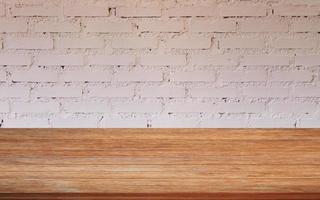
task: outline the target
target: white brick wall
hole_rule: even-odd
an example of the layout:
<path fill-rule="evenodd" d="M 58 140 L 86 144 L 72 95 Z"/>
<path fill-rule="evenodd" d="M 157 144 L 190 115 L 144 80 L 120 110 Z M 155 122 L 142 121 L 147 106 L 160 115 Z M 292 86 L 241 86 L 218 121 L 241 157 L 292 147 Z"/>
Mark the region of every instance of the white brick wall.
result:
<path fill-rule="evenodd" d="M 232 0 L 228 1 L 214 0 L 205 1 L 201 0 L 179 1 L 163 0 L 141 1 L 112 1 L 108 0 L 90 1 L 56 0 L 3 0 L 0 4 L 0 127 L 143 127 L 211 127 L 292 128 L 297 127 L 320 128 L 320 23 L 320 2 L 315 0 Z"/>

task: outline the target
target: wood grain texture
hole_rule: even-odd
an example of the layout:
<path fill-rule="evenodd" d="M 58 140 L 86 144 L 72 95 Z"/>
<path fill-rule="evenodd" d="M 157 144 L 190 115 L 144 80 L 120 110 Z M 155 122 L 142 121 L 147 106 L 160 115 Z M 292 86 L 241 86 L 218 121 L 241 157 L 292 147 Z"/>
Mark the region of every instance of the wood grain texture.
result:
<path fill-rule="evenodd" d="M 0 194 L 0 199 L 15 199 L 23 198 L 10 193 L 63 193 L 114 194 L 107 199 L 142 199 L 138 194 L 149 194 L 149 199 L 174 199 L 174 196 L 162 198 L 164 194 L 222 194 L 226 195 L 233 193 L 250 194 L 258 193 L 262 195 L 250 199 L 272 199 L 264 195 L 296 193 L 302 195 L 309 192 L 308 199 L 320 199 L 320 166 L 320 129 L 314 129 L 0 129 Z M 115 194 L 137 194 L 123 198 Z M 209 196 L 200 195 L 198 199 L 210 199 Z M 92 196 L 92 199 L 103 199 L 103 196 Z M 219 199 L 235 199 L 229 195 Z M 42 198 L 56 199 L 48 194 Z M 87 195 L 77 199 L 90 199 Z"/>

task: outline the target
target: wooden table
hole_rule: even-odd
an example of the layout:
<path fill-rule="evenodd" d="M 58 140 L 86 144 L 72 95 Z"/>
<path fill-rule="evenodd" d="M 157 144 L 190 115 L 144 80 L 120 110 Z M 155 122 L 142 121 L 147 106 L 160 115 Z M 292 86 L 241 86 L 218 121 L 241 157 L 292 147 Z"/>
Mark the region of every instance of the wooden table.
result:
<path fill-rule="evenodd" d="M 320 129 L 0 129 L 0 199 L 158 199 L 278 199 L 320 199 Z"/>

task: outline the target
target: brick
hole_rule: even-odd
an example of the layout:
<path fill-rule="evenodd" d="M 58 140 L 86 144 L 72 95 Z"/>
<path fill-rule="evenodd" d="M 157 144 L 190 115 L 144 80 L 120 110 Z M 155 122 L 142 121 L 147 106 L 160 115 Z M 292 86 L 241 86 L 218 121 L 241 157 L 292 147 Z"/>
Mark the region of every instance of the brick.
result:
<path fill-rule="evenodd" d="M 225 127 L 232 128 L 247 128 L 248 126 L 248 122 L 244 119 L 236 119 L 230 118 L 232 119 L 207 119 L 200 122 L 200 127 L 203 128 L 227 128 Z"/>
<path fill-rule="evenodd" d="M 156 66 L 179 66 L 186 65 L 186 56 L 184 55 L 178 55 L 174 56 L 168 55 L 149 55 L 147 56 L 142 56 L 141 55 L 139 64 L 143 65 Z"/>
<path fill-rule="evenodd" d="M 261 5 L 257 4 L 253 4 L 237 3 L 238 4 L 231 5 L 227 5 L 223 7 L 219 8 L 220 16 L 225 17 L 253 17 L 266 16 L 267 14 L 267 10 L 266 6 Z"/>
<path fill-rule="evenodd" d="M 293 49 L 298 48 L 296 49 L 302 48 L 300 49 L 312 48 L 316 48 L 317 46 L 318 41 L 315 39 L 310 38 L 304 39 L 298 39 L 282 38 L 278 38 L 271 42 L 271 46 L 274 48 L 281 49 Z"/>
<path fill-rule="evenodd" d="M 293 93 L 292 95 L 296 97 L 320 97 L 320 88 L 294 88 Z"/>
<path fill-rule="evenodd" d="M 6 81 L 7 80 L 7 76 L 5 71 L 0 70 L 0 82 Z"/>
<path fill-rule="evenodd" d="M 308 6 L 313 5 L 320 5 L 320 2 L 317 0 L 283 0 L 283 3 L 294 5 L 310 5 Z"/>
<path fill-rule="evenodd" d="M 27 99 L 29 96 L 30 91 L 30 87 L 22 86 L 7 86 L 5 87 L 0 87 L 0 98 L 23 98 Z"/>
<path fill-rule="evenodd" d="M 13 82 L 57 82 L 58 80 L 58 72 L 54 71 L 45 70 L 39 69 L 33 69 L 35 70 L 24 71 L 26 70 L 20 71 L 15 71 L 13 72 L 11 77 Z"/>
<path fill-rule="evenodd" d="M 143 103 L 137 102 L 139 103 L 133 102 L 129 102 L 125 103 L 118 103 L 114 105 L 114 113 L 160 113 L 162 110 L 162 104 L 160 103 Z"/>
<path fill-rule="evenodd" d="M 105 113 L 110 111 L 110 107 L 107 103 L 103 102 L 93 102 L 83 101 L 81 102 L 67 102 L 63 104 L 63 110 L 67 113 Z"/>
<path fill-rule="evenodd" d="M 70 5 L 65 5 L 64 8 L 64 14 L 65 16 L 80 17 L 100 17 L 98 16 L 104 17 L 109 16 L 109 9 L 107 6 L 103 5 L 77 5 L 74 4 Z"/>
<path fill-rule="evenodd" d="M 162 81 L 163 79 L 163 73 L 159 70 L 146 71 L 144 70 L 135 70 L 133 71 L 122 71 L 116 72 L 115 76 L 115 80 L 122 82 L 153 82 Z"/>
<path fill-rule="evenodd" d="M 5 47 L 8 49 L 24 49 L 28 50 L 39 49 L 53 49 L 53 40 L 49 38 L 26 38 L 10 37 L 5 39 L 6 45 Z"/>
<path fill-rule="evenodd" d="M 316 66 L 320 65 L 320 55 L 307 55 L 303 56 L 296 56 L 295 59 L 295 65 L 300 66 Z"/>
<path fill-rule="evenodd" d="M 120 7 L 116 8 L 116 16 L 123 17 L 160 17 L 161 15 L 161 9 L 159 8 L 154 7 L 142 8 L 137 8 L 123 7 Z"/>
<path fill-rule="evenodd" d="M 193 97 L 201 97 L 220 98 L 234 98 L 238 97 L 240 93 L 239 90 L 240 89 L 232 88 L 190 88 L 189 91 L 190 96 Z"/>
<path fill-rule="evenodd" d="M 87 38 L 59 38 L 55 40 L 56 42 L 56 48 L 61 49 L 68 48 L 72 49 L 77 48 L 81 49 L 81 48 L 85 49 L 96 48 L 104 48 L 105 44 L 103 43 L 105 43 L 103 38 L 99 38 L 95 37 L 96 38 L 89 37 L 85 37 Z"/>
<path fill-rule="evenodd" d="M 304 103 L 273 103 L 268 105 L 268 108 L 271 113 L 301 113 L 299 114 L 306 113 L 312 113 L 316 111 L 317 107 L 317 105 L 316 104 Z"/>
<path fill-rule="evenodd" d="M 239 22 L 239 28 L 240 32 L 248 33 L 253 32 L 251 33 L 257 32 L 255 33 L 272 32 L 288 32 L 289 30 L 289 26 L 288 22 L 284 21 L 274 20 L 248 19 L 242 22 Z"/>
<path fill-rule="evenodd" d="M 222 71 L 220 75 L 220 79 L 223 81 L 228 82 L 263 82 L 267 80 L 267 75 L 266 71 Z"/>
<path fill-rule="evenodd" d="M 4 101 L 0 101 L 0 113 L 9 113 L 10 110 L 9 103 L 5 101 L 4 103 Z"/>
<path fill-rule="evenodd" d="M 42 22 L 35 24 L 34 28 L 34 32 L 50 32 L 54 33 L 75 32 L 80 32 L 80 22 L 77 21 L 73 22 L 66 22 L 68 21 L 60 22 L 49 22 L 45 21 L 47 22 Z"/>
<path fill-rule="evenodd" d="M 290 57 L 286 56 L 282 56 L 266 55 L 258 55 L 256 56 L 245 56 L 241 59 L 240 64 L 246 66 L 286 66 L 290 65 Z"/>
<path fill-rule="evenodd" d="M 236 32 L 236 21 L 226 20 L 193 20 L 190 22 L 190 26 L 189 28 L 190 32 L 207 32 L 205 33 L 214 32 L 218 33 L 231 32 Z"/>
<path fill-rule="evenodd" d="M 95 20 L 93 21 L 89 21 L 85 22 L 85 31 L 88 32 L 108 33 L 121 33 L 132 32 L 133 30 L 133 25 L 131 22 L 121 21 L 115 21 Z"/>
<path fill-rule="evenodd" d="M 243 96 L 248 97 L 266 98 L 284 98 L 289 97 L 290 93 L 290 89 L 288 88 L 264 88 L 259 87 L 255 88 L 245 88 L 242 90 Z"/>
<path fill-rule="evenodd" d="M 35 58 L 35 63 L 40 66 L 80 66 L 84 64 L 84 57 L 81 55 L 40 55 Z"/>
<path fill-rule="evenodd" d="M 180 20 L 175 20 L 169 19 L 171 20 L 144 20 L 140 22 L 137 23 L 138 27 L 138 30 L 144 32 L 183 32 L 185 28 L 184 27 L 184 22 Z"/>
<path fill-rule="evenodd" d="M 296 125 L 300 128 L 320 128 L 320 119 L 318 118 L 319 119 L 315 118 L 317 119 L 303 119 L 299 120 L 298 124 Z"/>
<path fill-rule="evenodd" d="M 164 15 L 170 17 L 197 17 L 212 16 L 216 15 L 216 8 L 214 7 L 210 7 L 192 6 L 188 6 L 190 7 L 173 8 L 169 8 L 166 10 L 165 11 Z"/>
<path fill-rule="evenodd" d="M 26 117 L 22 118 L 14 119 L 5 119 L 3 125 L 4 128 L 47 128 L 51 127 L 49 125 L 48 119 L 44 118 Z"/>
<path fill-rule="evenodd" d="M 118 65 L 129 66 L 134 65 L 136 64 L 136 60 L 135 56 L 131 55 L 94 55 L 88 57 L 88 61 L 89 65 Z"/>
<path fill-rule="evenodd" d="M 165 105 L 165 112 L 168 113 L 207 113 L 212 113 L 214 110 L 214 104 L 212 103 L 168 103 L 166 104 Z"/>
<path fill-rule="evenodd" d="M 249 127 L 252 128 L 295 128 L 295 120 L 289 119 L 268 118 L 267 118 L 262 118 L 264 119 L 249 119 Z"/>
<path fill-rule="evenodd" d="M 61 76 L 62 80 L 65 82 L 110 82 L 112 78 L 112 76 L 110 72 L 106 71 L 96 71 L 89 69 L 84 69 L 80 70 L 64 71 Z"/>
<path fill-rule="evenodd" d="M 208 37 L 192 36 L 194 37 L 189 36 L 191 37 L 179 37 L 171 39 L 170 39 L 166 42 L 166 46 L 167 48 L 176 49 L 209 49 L 211 46 L 211 39 L 212 38 Z"/>
<path fill-rule="evenodd" d="M 162 97 L 166 98 L 173 97 L 177 98 L 181 97 L 185 97 L 185 88 L 181 87 L 165 86 L 145 86 L 141 88 L 140 89 L 140 93 L 141 97 Z"/>
<path fill-rule="evenodd" d="M 238 56 L 232 55 L 192 55 L 191 58 L 191 64 L 195 65 L 208 66 L 234 66 L 238 64 Z"/>
<path fill-rule="evenodd" d="M 36 97 L 75 97 L 81 97 L 82 95 L 82 88 L 80 87 L 72 87 L 58 86 L 55 86 L 51 87 L 41 87 L 33 89 L 33 96 Z"/>
<path fill-rule="evenodd" d="M 257 49 L 261 49 L 265 47 L 265 43 L 264 39 L 260 38 L 225 38 L 219 40 L 219 48 L 226 49 L 250 49 L 248 48 Z"/>
<path fill-rule="evenodd" d="M 2 4 L 0 4 L 0 16 L 4 16 L 6 14 L 5 10 L 5 6 Z"/>
<path fill-rule="evenodd" d="M 98 121 L 99 121 L 98 117 L 88 117 L 70 116 L 63 116 L 59 117 L 55 117 L 50 119 L 50 123 L 52 128 L 97 128 L 98 126 Z"/>
<path fill-rule="evenodd" d="M 147 119 L 143 118 L 106 118 L 103 123 L 102 127 L 107 128 L 147 128 Z"/>
<path fill-rule="evenodd" d="M 293 21 L 291 25 L 291 30 L 294 32 L 302 33 L 313 32 L 320 32 L 320 20 L 316 20 L 312 21 L 305 19 L 303 20 Z"/>
<path fill-rule="evenodd" d="M 13 103 L 12 108 L 12 112 L 15 113 L 58 113 L 60 109 L 60 107 L 59 103 L 55 102 L 16 102 L 18 103 Z"/>
<path fill-rule="evenodd" d="M 27 5 L 23 6 L 16 6 L 12 7 L 11 12 L 12 12 L 12 16 L 21 17 L 34 17 L 38 16 L 43 17 L 49 17 L 58 16 L 60 12 L 60 8 L 58 6 L 46 5 Z"/>
<path fill-rule="evenodd" d="M 127 86 L 123 87 L 89 87 L 88 89 L 89 91 L 88 96 L 91 97 L 112 97 L 110 98 L 117 97 L 126 98 L 133 97 L 134 95 L 134 87 L 132 86 Z"/>
<path fill-rule="evenodd" d="M 27 32 L 28 28 L 28 24 L 27 24 L 26 20 L 22 19 L 1 19 L 0 22 L 0 32 L 3 33 L 8 33 L 23 32 Z"/>
<path fill-rule="evenodd" d="M 284 16 L 284 17 L 289 16 L 316 16 L 320 14 L 320 12 L 319 8 L 315 7 L 308 6 L 304 5 L 282 5 L 274 7 L 274 11 L 275 15 Z"/>
<path fill-rule="evenodd" d="M 170 81 L 179 82 L 211 82 L 215 81 L 215 72 L 211 71 L 191 71 L 187 72 L 176 72 L 172 73 L 170 77 Z"/>
<path fill-rule="evenodd" d="M 156 119 L 152 119 L 152 122 L 151 127 L 154 128 L 197 128 L 199 123 L 198 121 L 193 119 L 187 118 L 182 118 L 184 119 L 179 118 L 165 117 L 157 117 Z"/>
<path fill-rule="evenodd" d="M 312 81 L 313 77 L 313 73 L 305 70 L 296 70 L 294 71 L 275 71 L 271 73 L 270 81 L 286 81 L 303 82 L 308 82 Z"/>
<path fill-rule="evenodd" d="M 26 66 L 31 64 L 31 61 L 32 57 L 28 55 L 24 55 L 8 54 L 0 54 L 0 65 L 19 65 L 23 66 L 26 65 Z"/>
<path fill-rule="evenodd" d="M 144 38 L 137 37 L 133 38 L 114 38 L 112 41 L 112 46 L 113 48 L 132 49 L 150 49 L 157 48 L 158 46 L 158 40 L 155 38 Z"/>
<path fill-rule="evenodd" d="M 261 113 L 265 112 L 266 107 L 265 104 L 261 103 L 224 103 L 220 103 L 215 107 L 214 111 L 220 113 Z"/>

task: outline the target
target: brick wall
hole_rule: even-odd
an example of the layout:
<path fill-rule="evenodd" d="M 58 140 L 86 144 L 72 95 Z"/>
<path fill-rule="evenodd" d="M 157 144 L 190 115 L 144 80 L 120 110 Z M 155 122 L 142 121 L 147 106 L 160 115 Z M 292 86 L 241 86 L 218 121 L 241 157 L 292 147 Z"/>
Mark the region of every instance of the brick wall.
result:
<path fill-rule="evenodd" d="M 271 127 L 320 127 L 320 0 L 315 0 L 0 0 L 0 127 Z"/>

